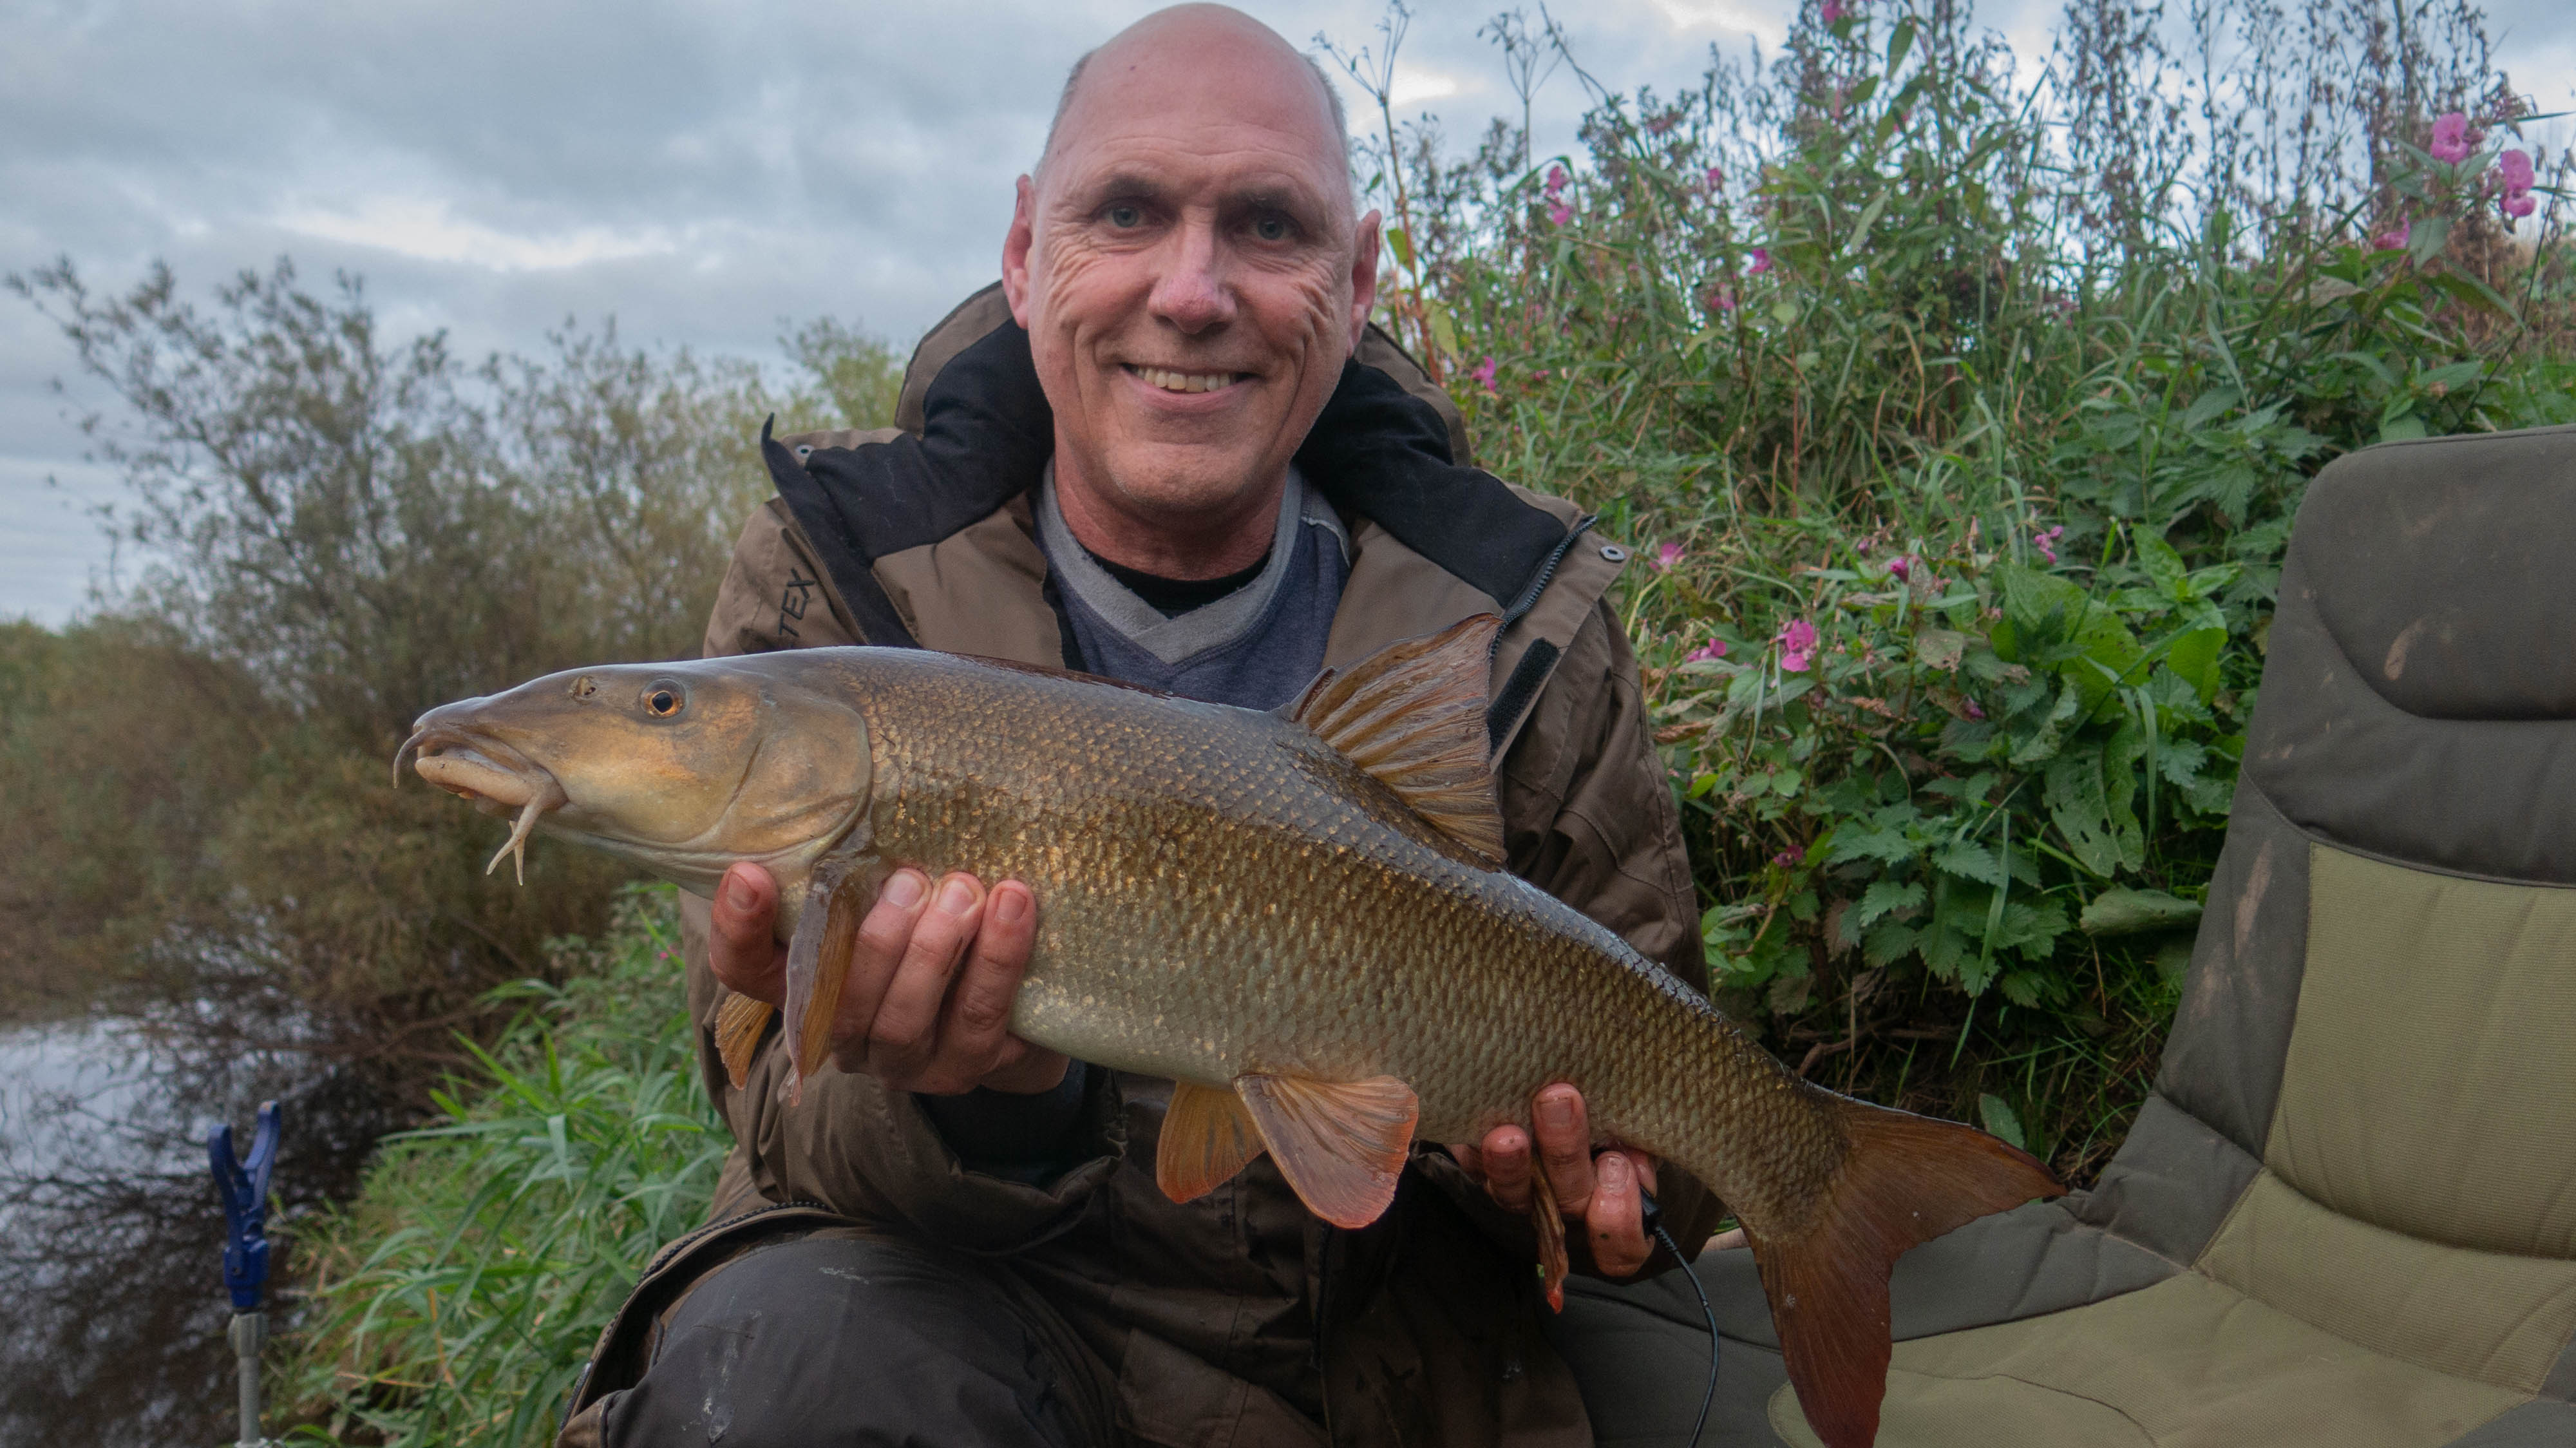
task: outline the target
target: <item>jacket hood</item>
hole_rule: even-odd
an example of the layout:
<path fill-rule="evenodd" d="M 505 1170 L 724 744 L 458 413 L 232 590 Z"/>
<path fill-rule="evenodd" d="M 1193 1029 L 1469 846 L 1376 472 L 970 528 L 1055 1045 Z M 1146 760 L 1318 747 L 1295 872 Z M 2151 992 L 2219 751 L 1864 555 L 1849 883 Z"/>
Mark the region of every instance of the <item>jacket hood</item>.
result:
<path fill-rule="evenodd" d="M 924 340 L 908 373 L 896 436 L 845 447 L 819 447 L 800 458 L 763 429 L 763 452 L 772 481 L 870 640 L 908 645 L 915 641 L 872 571 L 879 558 L 945 540 L 1035 487 L 1053 448 L 1052 412 L 1034 370 L 1027 334 L 1008 314 L 996 285 L 964 304 Z M 1372 325 L 1294 461 L 1336 509 L 1378 524 L 1400 542 L 1489 597 L 1508 621 L 1529 610 L 1572 540 L 1584 529 L 1524 500 L 1493 475 L 1459 460 L 1465 439 L 1454 410 L 1401 351 Z"/>

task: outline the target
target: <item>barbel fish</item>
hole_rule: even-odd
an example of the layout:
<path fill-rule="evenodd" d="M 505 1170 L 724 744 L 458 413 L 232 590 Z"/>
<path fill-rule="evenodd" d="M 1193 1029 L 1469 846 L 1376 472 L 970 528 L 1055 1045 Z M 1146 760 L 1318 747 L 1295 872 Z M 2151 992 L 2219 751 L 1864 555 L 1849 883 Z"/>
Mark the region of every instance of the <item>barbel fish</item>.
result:
<path fill-rule="evenodd" d="M 569 671 L 426 713 L 395 764 L 516 820 L 505 856 L 537 829 L 615 853 L 704 896 L 734 860 L 757 860 L 778 877 L 789 960 L 783 1032 L 798 1082 L 822 1065 L 855 928 L 885 877 L 900 866 L 1026 881 L 1040 904 L 1035 942 L 1010 1029 L 1079 1059 L 1177 1082 L 1160 1136 L 1157 1181 L 1176 1202 L 1208 1192 L 1266 1150 L 1310 1211 L 1345 1228 L 1372 1222 L 1389 1204 L 1413 1140 L 1465 1142 L 1525 1117 L 1533 1092 L 1561 1080 L 1581 1090 L 1597 1138 L 1673 1161 L 1718 1192 L 1747 1231 L 1801 1406 L 1832 1448 L 1873 1442 L 1890 1354 L 1889 1273 L 1901 1252 L 1979 1216 L 2063 1190 L 2037 1160 L 1977 1130 L 1840 1097 L 1789 1072 L 1712 1006 L 1605 928 L 1507 872 L 1488 754 L 1486 682 L 1499 620 L 1485 614 L 1317 678 L 1291 706 L 1269 713 L 1198 703 L 1085 676 L 916 650 L 841 648 Z M 770 1009 L 734 996 L 719 1015 L 719 1042 L 738 1082 Z M 1566 1269 L 1561 1226 L 1547 1190 L 1533 1192 L 1551 1301 Z"/>

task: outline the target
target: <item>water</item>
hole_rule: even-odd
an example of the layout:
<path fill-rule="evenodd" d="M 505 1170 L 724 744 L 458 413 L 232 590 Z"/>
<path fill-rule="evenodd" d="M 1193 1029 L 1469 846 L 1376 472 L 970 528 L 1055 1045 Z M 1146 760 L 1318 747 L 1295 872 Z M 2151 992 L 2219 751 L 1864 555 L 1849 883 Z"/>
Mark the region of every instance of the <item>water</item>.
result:
<path fill-rule="evenodd" d="M 53 1448 L 70 1442 L 202 1448 L 234 1437 L 234 1362 L 223 1336 L 230 1312 L 221 1277 L 222 1216 L 208 1170 L 204 1135 L 217 1120 L 232 1121 L 239 1149 L 248 1150 L 252 1113 L 263 1098 L 282 1101 L 286 1131 L 273 1183 L 272 1237 L 323 1200 L 346 1197 L 374 1139 L 399 1123 L 383 1074 L 319 1042 L 246 1050 L 234 1033 L 182 1018 L 151 1023 L 111 1020 L 18 1029 L 0 1035 L 0 1284 L 0 1448 Z M 273 1257 L 269 1309 L 273 1332 L 293 1310 L 290 1255 Z"/>

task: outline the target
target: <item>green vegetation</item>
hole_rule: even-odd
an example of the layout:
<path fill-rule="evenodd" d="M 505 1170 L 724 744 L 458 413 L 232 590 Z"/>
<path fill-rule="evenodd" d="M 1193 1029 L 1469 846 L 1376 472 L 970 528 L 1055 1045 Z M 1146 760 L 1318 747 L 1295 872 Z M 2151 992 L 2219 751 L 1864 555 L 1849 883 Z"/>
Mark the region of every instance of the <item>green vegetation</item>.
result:
<path fill-rule="evenodd" d="M 676 894 L 668 887 L 634 887 L 621 894 L 603 947 L 560 941 L 562 987 L 530 983 L 499 994 L 521 1012 L 490 1050 L 474 1048 L 475 1072 L 437 1092 L 434 1124 L 388 1139 L 354 1204 L 297 1228 L 296 1253 L 311 1292 L 276 1398 L 305 1421 L 289 1441 L 350 1441 L 405 1445 L 538 1445 L 550 1440 L 569 1391 L 599 1332 L 656 1250 L 701 1220 L 728 1140 L 708 1104 L 678 988 Z"/>
<path fill-rule="evenodd" d="M 1717 989 L 1795 1065 L 1842 1088 L 2007 1128 L 2080 1181 L 2115 1147 L 2152 1073 L 2232 794 L 2282 548 L 2307 479 L 2336 455 L 2386 439 L 2576 421 L 2576 290 L 2554 221 L 2510 235 L 2519 106 L 2487 65 L 2474 11 L 2416 5 L 2395 49 L 2315 8 L 2306 52 L 2274 53 L 2256 6 L 2206 6 L 2207 70 L 2154 48 L 2151 6 L 2075 5 L 2047 75 L 2015 85 L 2010 57 L 1951 4 L 1828 5 L 1807 15 L 1767 75 L 1717 58 L 1703 86 L 1675 98 L 1595 92 L 1584 157 L 1531 161 L 1503 121 L 1472 160 L 1446 162 L 1429 122 L 1381 139 L 1379 188 L 1405 182 L 1386 319 L 1448 376 L 1488 467 L 1595 507 L 1605 533 L 1639 545 L 1625 604 L 1668 755 L 1689 804 Z M 1551 38 L 1490 29 L 1523 67 Z M 2291 110 L 2235 109 L 2278 93 Z"/>

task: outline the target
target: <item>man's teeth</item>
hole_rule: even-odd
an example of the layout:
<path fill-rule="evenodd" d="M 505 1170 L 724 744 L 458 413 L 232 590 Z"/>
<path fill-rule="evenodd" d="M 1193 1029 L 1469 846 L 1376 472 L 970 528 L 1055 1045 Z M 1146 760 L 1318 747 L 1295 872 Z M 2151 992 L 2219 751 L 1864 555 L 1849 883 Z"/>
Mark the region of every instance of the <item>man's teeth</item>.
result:
<path fill-rule="evenodd" d="M 1168 391 L 1194 393 L 1213 391 L 1231 384 L 1242 374 L 1230 373 L 1194 374 L 1156 368 L 1129 365 L 1128 370 L 1150 384 Z"/>

